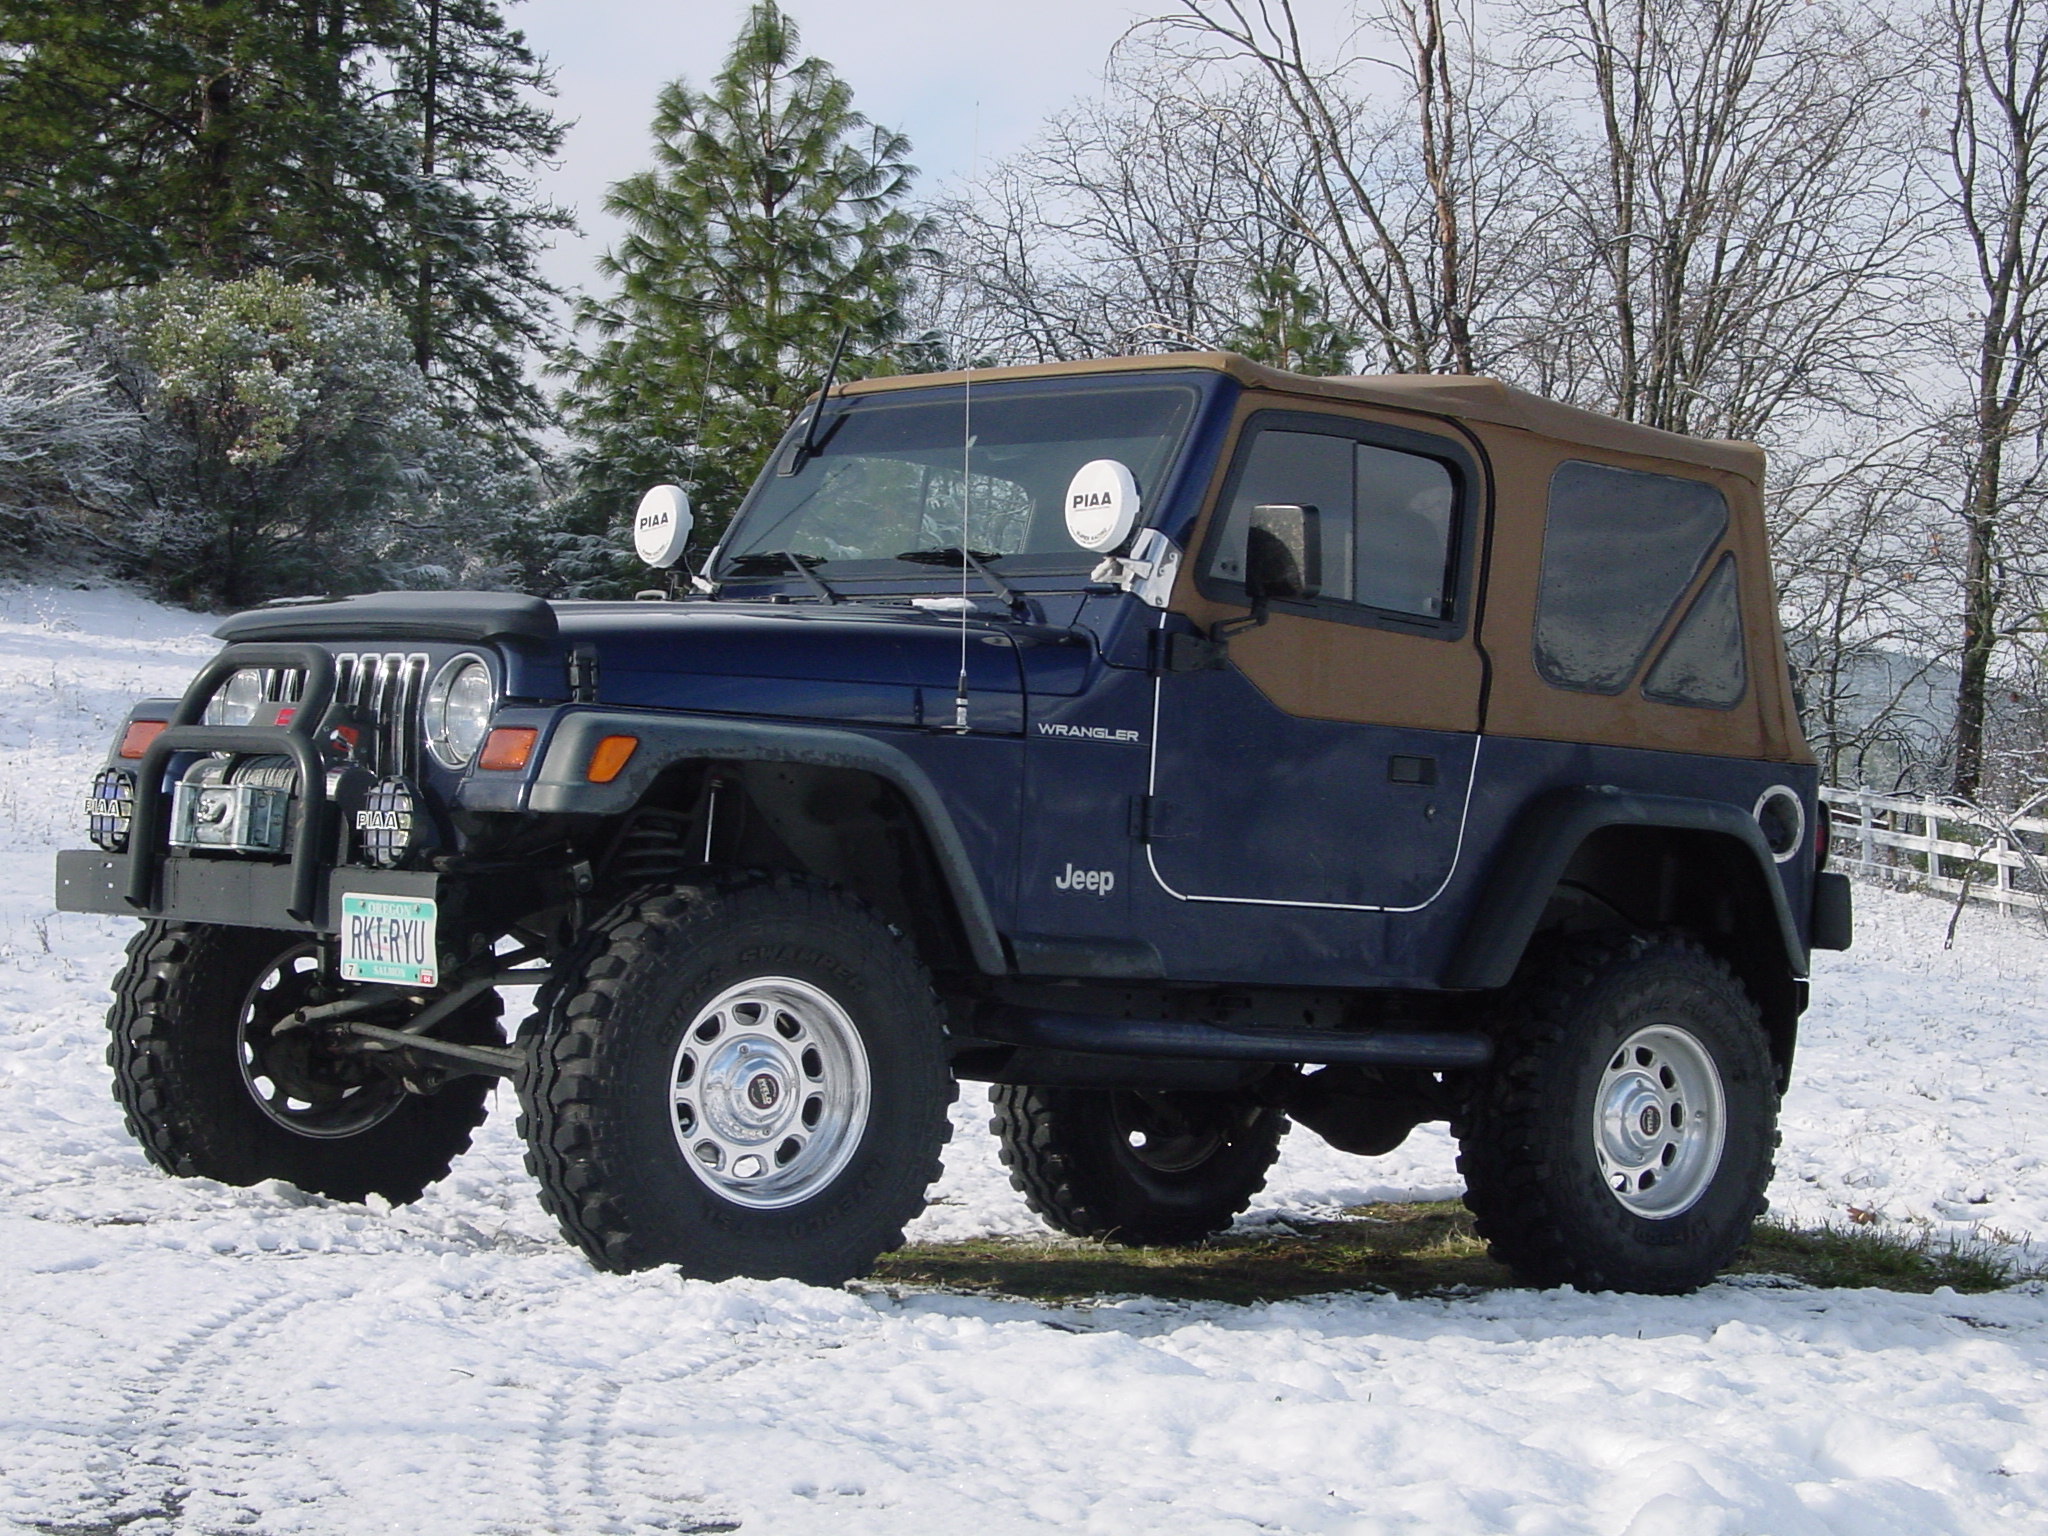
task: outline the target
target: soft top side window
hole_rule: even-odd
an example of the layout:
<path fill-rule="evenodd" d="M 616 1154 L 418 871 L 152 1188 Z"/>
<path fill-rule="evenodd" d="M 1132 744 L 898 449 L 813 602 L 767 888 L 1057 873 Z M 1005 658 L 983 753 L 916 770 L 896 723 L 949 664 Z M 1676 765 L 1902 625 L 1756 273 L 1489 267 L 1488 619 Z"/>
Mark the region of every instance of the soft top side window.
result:
<path fill-rule="evenodd" d="M 1252 509 L 1273 504 L 1314 508 L 1320 546 L 1320 593 L 1313 606 L 1331 616 L 1371 623 L 1389 619 L 1396 626 L 1439 625 L 1453 617 L 1461 489 L 1465 479 L 1448 455 L 1443 459 L 1390 444 L 1411 439 L 1420 447 L 1432 441 L 1413 432 L 1291 414 L 1258 424 L 1240 451 L 1228 498 L 1210 542 L 1203 575 L 1218 584 L 1242 585 Z"/>
<path fill-rule="evenodd" d="M 1729 528 L 1729 508 L 1719 488 L 1705 482 L 1581 461 L 1560 464 L 1551 480 L 1534 640 L 1535 660 L 1541 676 L 1557 687 L 1603 694 L 1618 694 L 1641 667 L 1650 646 Z"/>

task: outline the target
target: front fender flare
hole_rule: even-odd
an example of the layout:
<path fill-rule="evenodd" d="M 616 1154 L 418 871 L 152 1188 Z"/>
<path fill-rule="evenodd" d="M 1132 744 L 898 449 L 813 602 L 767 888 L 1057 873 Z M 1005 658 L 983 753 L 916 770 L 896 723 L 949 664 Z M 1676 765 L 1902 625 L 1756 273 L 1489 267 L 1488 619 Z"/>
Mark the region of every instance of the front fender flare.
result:
<path fill-rule="evenodd" d="M 1589 836 L 1607 827 L 1626 826 L 1701 832 L 1729 839 L 1747 849 L 1769 894 L 1789 976 L 1805 977 L 1809 958 L 1771 852 L 1754 817 L 1731 805 L 1691 798 L 1631 793 L 1604 787 L 1575 787 L 1550 791 L 1534 800 L 1519 817 L 1493 869 L 1443 981 L 1455 989 L 1493 989 L 1509 983 L 1570 861 Z"/>
<path fill-rule="evenodd" d="M 856 733 L 787 724 L 702 717 L 674 717 L 619 710 L 571 708 L 558 715 L 526 799 L 526 809 L 539 814 L 623 815 L 639 802 L 662 771 L 688 760 L 779 761 L 871 772 L 902 793 L 927 834 L 975 962 L 985 974 L 1002 975 L 1010 971 L 999 930 L 949 809 L 922 767 L 892 744 Z M 597 742 L 611 735 L 636 736 L 640 744 L 618 778 L 607 784 L 589 783 L 585 771 Z"/>

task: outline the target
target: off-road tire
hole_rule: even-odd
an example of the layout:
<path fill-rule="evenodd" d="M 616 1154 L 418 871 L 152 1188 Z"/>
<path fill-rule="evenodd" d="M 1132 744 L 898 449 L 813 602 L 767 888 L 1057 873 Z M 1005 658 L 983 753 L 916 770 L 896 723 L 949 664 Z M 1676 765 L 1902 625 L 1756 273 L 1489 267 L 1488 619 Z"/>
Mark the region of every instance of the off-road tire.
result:
<path fill-rule="evenodd" d="M 1455 1123 L 1467 1204 L 1492 1255 L 1527 1285 L 1677 1294 L 1708 1284 L 1732 1259 L 1765 1207 L 1777 1138 L 1777 1079 L 1756 1003 L 1727 965 L 1684 937 L 1631 935 L 1572 939 L 1534 957 L 1511 994 L 1495 1057 Z M 1628 1208 L 1606 1182 L 1597 1149 L 1599 1084 L 1637 1030 L 1662 1024 L 1686 1031 L 1712 1060 L 1724 1098 L 1720 1161 L 1690 1207 L 1649 1218 Z"/>
<path fill-rule="evenodd" d="M 417 1200 L 429 1185 L 445 1177 L 486 1116 L 491 1079 L 458 1077 L 431 1094 L 407 1094 L 389 1115 L 355 1134 L 318 1138 L 297 1134 L 262 1112 L 244 1080 L 240 1060 L 240 1016 L 253 988 L 283 957 L 306 942 L 306 934 L 217 925 L 152 921 L 131 941 L 107 1019 L 111 1036 L 106 1056 L 128 1127 L 154 1165 L 178 1177 L 204 1177 L 242 1187 L 273 1178 L 336 1200 L 361 1201 L 374 1193 L 395 1205 Z M 497 995 L 486 992 L 439 1033 L 472 1044 L 503 1045 Z"/>
<path fill-rule="evenodd" d="M 926 970 L 906 937 L 866 905 L 838 889 L 796 876 L 752 874 L 639 892 L 611 910 L 578 947 L 522 1032 L 531 1053 L 520 1087 L 527 1167 L 540 1183 L 542 1204 L 595 1266 L 617 1273 L 670 1264 L 697 1278 L 786 1277 L 829 1286 L 866 1273 L 879 1255 L 901 1246 L 903 1225 L 921 1211 L 951 1127 L 947 1111 L 954 1095 L 940 1007 Z M 679 1050 L 702 1010 L 751 978 L 791 978 L 825 993 L 850 1019 L 865 1054 L 870 1099 L 844 1166 L 796 1203 L 767 1210 L 728 1197 L 688 1162 L 672 1107 Z"/>
<path fill-rule="evenodd" d="M 992 1090 L 993 1130 L 1013 1187 L 1023 1193 L 1030 1208 L 1054 1228 L 1069 1235 L 1143 1245 L 1194 1243 L 1224 1230 L 1262 1188 L 1289 1125 L 1285 1113 L 1236 1095 L 1180 1092 L 1142 1095 L 1124 1090 L 1001 1085 Z M 1133 1126 L 1161 1108 L 1186 1114 L 1213 1134 L 1189 1150 L 1187 1166 L 1171 1166 L 1182 1158 L 1148 1159 L 1132 1142 Z"/>

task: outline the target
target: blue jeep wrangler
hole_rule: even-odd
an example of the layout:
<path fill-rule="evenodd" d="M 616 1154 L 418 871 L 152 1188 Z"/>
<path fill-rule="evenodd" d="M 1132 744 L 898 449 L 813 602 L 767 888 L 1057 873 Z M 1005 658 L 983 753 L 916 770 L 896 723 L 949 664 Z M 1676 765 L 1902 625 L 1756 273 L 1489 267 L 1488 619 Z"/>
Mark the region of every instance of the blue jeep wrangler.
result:
<path fill-rule="evenodd" d="M 1290 1120 L 1365 1157 L 1390 1151 L 1421 1122 L 1449 1120 L 1480 1233 L 1527 1283 L 1679 1292 L 1715 1275 L 1763 1208 L 1812 947 L 1848 945 L 1848 884 L 1833 874 L 1776 618 L 1753 446 L 1665 435 L 1466 377 L 1306 378 L 1207 353 L 868 381 L 820 392 L 697 572 L 678 570 L 690 517 L 676 487 L 649 493 L 635 535 L 662 585 L 627 604 L 422 592 L 286 603 L 233 617 L 185 697 L 136 706 L 87 802 L 92 849 L 60 856 L 60 906 L 146 919 L 115 986 L 109 1057 L 130 1127 L 158 1166 L 239 1184 L 275 1177 L 336 1198 L 413 1200 L 467 1147 L 494 1078 L 516 1080 L 530 1168 L 562 1230 L 600 1267 L 842 1281 L 896 1245 L 937 1173 L 957 1080 L 991 1083 L 1002 1154 L 1031 1207 L 1063 1232 L 1147 1244 L 1195 1241 L 1224 1228 L 1257 1192 Z M 500 1031 L 501 989 L 539 989 L 515 1042 Z"/>

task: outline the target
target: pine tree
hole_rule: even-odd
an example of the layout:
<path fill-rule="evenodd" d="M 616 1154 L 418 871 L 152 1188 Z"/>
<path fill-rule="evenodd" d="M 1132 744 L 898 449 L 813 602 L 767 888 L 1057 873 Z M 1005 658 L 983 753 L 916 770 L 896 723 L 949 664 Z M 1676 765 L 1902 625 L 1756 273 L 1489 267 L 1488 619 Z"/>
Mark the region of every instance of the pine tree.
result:
<path fill-rule="evenodd" d="M 1319 289 L 1303 280 L 1292 267 L 1281 265 L 1256 274 L 1248 285 L 1248 297 L 1254 307 L 1253 321 L 1227 339 L 1229 348 L 1257 361 L 1307 374 L 1334 375 L 1352 372 L 1351 360 L 1365 345 L 1364 339 L 1328 316 L 1326 300 Z"/>
<path fill-rule="evenodd" d="M 67 277 L 95 286 L 131 286 L 181 271 L 224 280 L 273 267 L 338 288 L 377 263 L 381 208 L 405 201 L 409 191 L 402 141 L 362 103 L 370 51 L 387 30 L 391 6 L 384 1 L 274 0 L 5 0 L 0 18 L 0 237 Z"/>
<path fill-rule="evenodd" d="M 406 317 L 415 362 L 427 375 L 446 382 L 474 411 L 495 426 L 531 431 L 547 422 L 549 407 L 525 377 L 520 354 L 547 341 L 553 325 L 551 302 L 562 295 L 539 274 L 537 262 L 545 235 L 574 223 L 568 211 L 536 200 L 531 171 L 560 150 L 563 127 L 534 97 L 552 93 L 551 75 L 518 31 L 506 25 L 498 0 L 412 0 L 396 51 L 397 100 L 420 182 L 403 251 L 408 270 L 392 274 L 394 298 Z"/>
<path fill-rule="evenodd" d="M 655 166 L 612 187 L 606 205 L 629 231 L 600 267 L 618 286 L 613 296 L 581 305 L 577 322 L 596 342 L 564 357 L 566 415 L 581 444 L 574 456 L 586 533 L 619 522 L 645 485 L 668 479 L 684 483 L 712 528 L 729 516 L 764 457 L 818 377 L 842 331 L 852 334 L 842 377 L 889 370 L 889 348 L 900 332 L 910 263 L 927 231 L 902 205 L 914 174 L 903 136 L 871 124 L 853 109 L 851 90 L 822 58 L 799 56 L 797 29 L 771 0 L 750 9 L 725 66 L 702 94 L 679 80 L 662 89 L 653 122 Z"/>
<path fill-rule="evenodd" d="M 522 351 L 545 340 L 554 291 L 536 271 L 542 239 L 568 216 L 534 200 L 529 173 L 560 146 L 560 128 L 533 96 L 548 89 L 547 71 L 504 20 L 499 0 L 21 0 L 0 0 L 0 243 L 88 289 L 144 287 L 175 273 L 226 281 L 264 270 L 311 281 L 343 299 L 379 299 L 405 315 L 418 362 L 454 410 L 521 431 L 542 425 L 547 408 L 524 378 Z"/>

